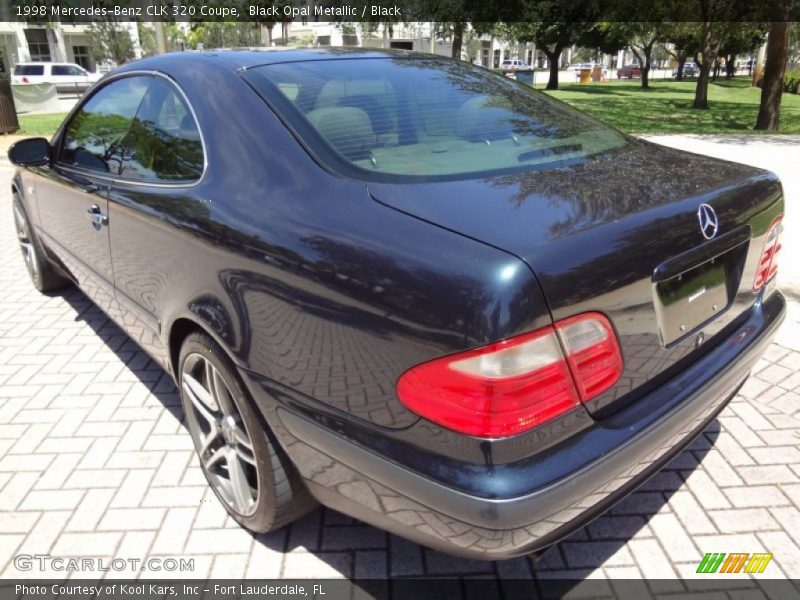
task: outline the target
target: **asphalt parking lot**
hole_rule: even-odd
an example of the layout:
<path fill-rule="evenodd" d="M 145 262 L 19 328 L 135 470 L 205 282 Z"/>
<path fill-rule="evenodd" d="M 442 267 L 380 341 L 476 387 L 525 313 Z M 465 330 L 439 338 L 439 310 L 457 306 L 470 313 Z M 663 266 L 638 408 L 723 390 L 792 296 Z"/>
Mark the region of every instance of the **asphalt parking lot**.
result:
<path fill-rule="evenodd" d="M 38 567 L 23 571 L 14 557 L 21 554 L 136 559 L 153 557 L 193 559 L 193 569 L 166 573 L 128 569 L 106 576 L 207 578 L 386 577 L 440 576 L 505 578 L 686 578 L 692 581 L 674 583 L 674 591 L 731 588 L 731 582 L 694 573 L 705 552 L 770 552 L 774 557 L 762 577 L 800 577 L 800 304 L 792 298 L 787 322 L 741 392 L 698 440 L 632 496 L 552 549 L 538 562 L 525 558 L 495 563 L 466 560 L 431 551 L 323 508 L 281 531 L 253 537 L 228 518 L 205 483 L 184 427 L 177 392 L 169 376 L 156 365 L 95 306 L 75 288 L 48 296 L 39 295 L 29 283 L 12 228 L 9 187 L 10 167 L 0 166 L 0 382 L 0 566 L 2 578 L 64 576 Z M 790 207 L 800 201 L 800 187 L 793 183 L 786 189 Z M 794 243 L 789 241 L 783 263 L 794 269 Z M 93 571 L 75 576 L 98 576 Z"/>

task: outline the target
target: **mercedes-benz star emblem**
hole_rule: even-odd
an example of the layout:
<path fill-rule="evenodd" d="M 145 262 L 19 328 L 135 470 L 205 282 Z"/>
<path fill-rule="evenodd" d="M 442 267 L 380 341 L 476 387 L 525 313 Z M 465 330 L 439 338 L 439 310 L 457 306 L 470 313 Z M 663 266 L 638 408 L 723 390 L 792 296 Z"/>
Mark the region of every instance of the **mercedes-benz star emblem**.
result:
<path fill-rule="evenodd" d="M 710 205 L 703 203 L 698 208 L 697 214 L 700 226 L 701 232 L 705 239 L 711 239 L 715 237 L 718 231 L 719 225 L 717 216 L 714 210 Z"/>

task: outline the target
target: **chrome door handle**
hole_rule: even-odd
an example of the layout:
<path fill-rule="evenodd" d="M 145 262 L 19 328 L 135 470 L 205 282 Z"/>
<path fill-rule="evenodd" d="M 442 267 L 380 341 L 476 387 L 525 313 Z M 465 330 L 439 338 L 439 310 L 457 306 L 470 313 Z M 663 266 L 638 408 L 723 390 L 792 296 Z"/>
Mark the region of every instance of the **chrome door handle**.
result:
<path fill-rule="evenodd" d="M 92 224 L 95 228 L 99 228 L 103 225 L 107 225 L 108 221 L 108 217 L 102 213 L 101 209 L 98 204 L 94 204 L 86 211 L 92 220 Z"/>

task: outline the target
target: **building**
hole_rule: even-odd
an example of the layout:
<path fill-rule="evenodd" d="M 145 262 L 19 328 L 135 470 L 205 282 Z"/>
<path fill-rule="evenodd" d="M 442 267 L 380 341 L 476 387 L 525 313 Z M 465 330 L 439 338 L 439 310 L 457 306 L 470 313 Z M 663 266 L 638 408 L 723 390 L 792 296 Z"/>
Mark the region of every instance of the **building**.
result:
<path fill-rule="evenodd" d="M 292 22 L 289 27 L 288 39 L 289 43 L 301 43 L 317 46 L 348 46 L 402 49 L 448 56 L 452 56 L 452 41 L 438 34 L 432 42 L 432 32 L 435 24 L 430 22 L 419 22 L 384 24 L 377 24 L 371 29 L 366 29 L 362 23 L 337 23 L 317 21 L 306 19 L 298 22 Z M 504 59 L 519 58 L 536 67 L 547 67 L 547 57 L 541 52 L 537 52 L 534 44 L 523 44 L 517 45 L 490 35 L 476 35 L 468 30 L 465 33 L 461 51 L 461 59 L 471 61 L 488 68 L 498 68 Z M 471 38 L 475 39 L 471 48 L 467 40 Z M 474 52 L 473 56 L 469 56 L 470 50 Z"/>
<path fill-rule="evenodd" d="M 92 72 L 98 70 L 91 52 L 88 24 L 66 24 L 56 23 L 42 24 L 4 21 L 0 21 L 0 74 L 10 73 L 14 65 L 21 62 L 42 61 L 69 62 L 78 64 Z M 127 27 L 137 56 L 141 55 L 137 28 L 135 23 L 120 23 L 122 27 Z"/>

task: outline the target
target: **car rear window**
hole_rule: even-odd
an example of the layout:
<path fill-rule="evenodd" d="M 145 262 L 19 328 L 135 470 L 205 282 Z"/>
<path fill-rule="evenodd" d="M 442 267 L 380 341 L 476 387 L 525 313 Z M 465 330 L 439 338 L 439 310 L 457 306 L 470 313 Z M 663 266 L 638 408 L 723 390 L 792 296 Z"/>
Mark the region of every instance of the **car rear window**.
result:
<path fill-rule="evenodd" d="M 16 65 L 14 72 L 15 75 L 26 76 L 42 76 L 44 73 L 44 65 Z"/>
<path fill-rule="evenodd" d="M 316 155 L 334 169 L 370 180 L 469 178 L 487 174 L 528 170 L 537 165 L 547 165 L 576 160 L 626 144 L 624 136 L 586 115 L 523 84 L 462 62 L 440 59 L 393 57 L 312 61 L 267 65 L 245 71 L 244 78 L 274 107 Z"/>

